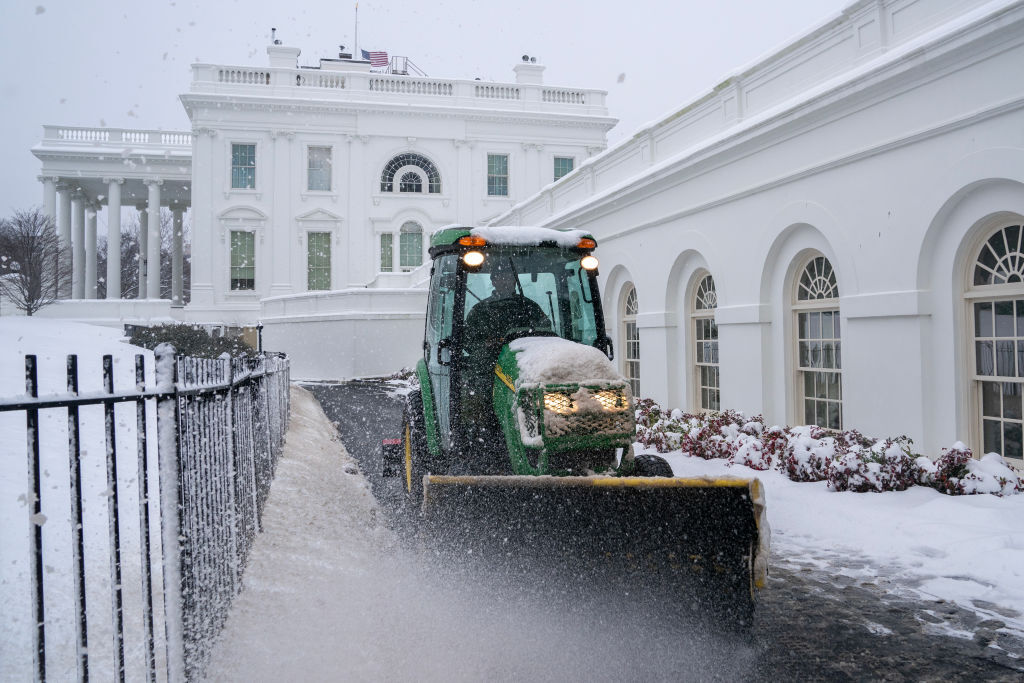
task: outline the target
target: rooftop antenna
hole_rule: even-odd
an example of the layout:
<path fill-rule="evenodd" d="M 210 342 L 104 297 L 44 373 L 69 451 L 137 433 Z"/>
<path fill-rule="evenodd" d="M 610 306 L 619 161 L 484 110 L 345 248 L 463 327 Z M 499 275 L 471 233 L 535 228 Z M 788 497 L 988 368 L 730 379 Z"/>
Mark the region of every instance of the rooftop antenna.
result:
<path fill-rule="evenodd" d="M 276 28 L 271 28 L 272 34 L 272 43 L 275 45 L 280 45 L 281 43 L 280 39 L 276 39 Z"/>

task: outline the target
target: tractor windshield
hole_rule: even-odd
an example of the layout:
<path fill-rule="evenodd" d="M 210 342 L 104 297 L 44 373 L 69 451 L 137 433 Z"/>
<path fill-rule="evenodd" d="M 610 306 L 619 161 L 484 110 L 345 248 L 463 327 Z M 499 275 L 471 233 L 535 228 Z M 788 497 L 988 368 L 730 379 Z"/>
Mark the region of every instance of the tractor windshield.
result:
<path fill-rule="evenodd" d="M 484 300 L 492 301 L 511 295 L 524 297 L 537 305 L 545 318 L 540 324 L 563 338 L 593 346 L 598 336 L 596 307 L 591 286 L 591 274 L 580 266 L 580 252 L 555 248 L 533 248 L 490 249 L 483 264 L 478 271 L 467 273 L 464 319 L 468 319 L 473 309 Z M 508 292 L 499 290 L 507 282 Z"/>

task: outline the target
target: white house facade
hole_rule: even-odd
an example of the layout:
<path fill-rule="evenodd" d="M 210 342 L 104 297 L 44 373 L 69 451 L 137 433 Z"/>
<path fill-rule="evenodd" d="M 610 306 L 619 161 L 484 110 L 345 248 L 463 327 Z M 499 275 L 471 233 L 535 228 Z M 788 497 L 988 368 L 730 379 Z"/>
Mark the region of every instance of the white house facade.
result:
<path fill-rule="evenodd" d="M 1024 379 L 1024 52 L 1024 2 L 1000 0 L 861 0 L 792 44 L 722 82 L 719 86 L 614 148 L 579 165 L 571 174 L 494 219 L 494 224 L 530 224 L 588 229 L 598 238 L 605 311 L 621 368 L 643 395 L 685 410 L 733 408 L 765 416 L 769 422 L 857 429 L 872 436 L 910 435 L 921 452 L 934 454 L 960 439 L 978 452 L 997 451 L 1021 465 Z"/>
<path fill-rule="evenodd" d="M 138 207 L 168 205 L 168 167 L 176 169 L 174 205 L 189 208 L 192 228 L 190 303 L 131 300 L 91 301 L 86 283 L 44 314 L 115 323 L 172 319 L 247 328 L 261 326 L 266 347 L 290 352 L 296 377 L 329 379 L 389 372 L 414 362 L 422 339 L 425 306 L 426 250 L 430 231 L 449 223 L 480 224 L 551 183 L 606 147 L 607 133 L 616 122 L 608 116 L 604 91 L 544 85 L 543 66 L 527 59 L 514 66 L 515 82 L 505 83 L 412 76 L 392 68 L 382 73 L 344 54 L 313 67 L 298 67 L 299 49 L 276 44 L 267 47 L 268 67 L 194 64 L 191 89 L 179 97 L 192 124 L 192 133 L 163 134 L 158 147 L 129 167 L 139 176 L 129 186 L 147 184 Z M 95 234 L 81 227 L 106 202 L 120 213 L 115 178 L 124 176 L 125 158 L 140 154 L 134 131 L 48 127 L 43 141 L 32 150 L 43 163 L 44 209 L 57 219 L 58 231 L 69 243 L 83 282 L 96 282 L 86 263 L 95 261 Z M 151 301 L 159 298 L 159 289 L 142 287 Z"/>

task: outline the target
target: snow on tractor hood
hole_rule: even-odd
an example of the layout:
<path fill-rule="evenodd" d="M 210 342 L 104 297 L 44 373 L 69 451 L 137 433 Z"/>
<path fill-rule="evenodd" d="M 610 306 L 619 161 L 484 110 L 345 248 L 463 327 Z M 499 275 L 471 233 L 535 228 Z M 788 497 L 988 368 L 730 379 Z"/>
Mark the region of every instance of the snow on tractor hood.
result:
<path fill-rule="evenodd" d="M 576 229 L 566 230 L 555 230 L 550 228 L 521 226 L 487 226 L 472 228 L 469 234 L 484 238 L 489 244 L 523 246 L 537 246 L 544 242 L 553 242 L 561 248 L 575 248 L 583 237 L 590 237 L 590 233 L 585 231 Z"/>
<path fill-rule="evenodd" d="M 593 347 L 557 337 L 524 337 L 512 341 L 508 348 L 515 353 L 519 373 L 517 381 L 518 385 L 557 384 L 600 382 L 624 382 L 623 378 L 603 352 Z"/>

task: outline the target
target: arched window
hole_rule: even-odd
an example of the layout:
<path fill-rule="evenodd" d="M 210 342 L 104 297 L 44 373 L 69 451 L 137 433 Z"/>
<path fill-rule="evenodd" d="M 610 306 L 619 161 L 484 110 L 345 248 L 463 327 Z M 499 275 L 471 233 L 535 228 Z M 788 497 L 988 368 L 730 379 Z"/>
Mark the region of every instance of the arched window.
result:
<path fill-rule="evenodd" d="M 433 162 L 421 155 L 412 153 L 404 153 L 396 156 L 387 163 L 381 175 L 381 192 L 394 192 L 395 175 L 402 168 L 408 166 L 414 166 L 422 170 L 427 180 L 428 194 L 441 194 L 441 181 L 439 172 Z M 401 192 L 401 183 L 405 181 L 406 175 L 405 173 L 399 182 Z"/>
<path fill-rule="evenodd" d="M 721 409 L 719 376 L 719 359 L 718 332 L 714 317 L 717 306 L 717 299 L 714 281 L 711 275 L 705 275 L 698 284 L 693 298 L 691 317 L 693 321 L 693 346 L 695 353 L 694 387 L 696 392 L 695 400 L 700 409 L 707 411 L 711 410 L 716 411 Z"/>
<path fill-rule="evenodd" d="M 976 386 L 976 418 L 979 422 L 982 449 L 985 453 L 996 452 L 1007 458 L 1021 459 L 1024 455 L 1022 445 L 1022 384 L 1024 380 L 1024 244 L 1024 228 L 1019 224 L 997 229 L 981 247 L 974 262 L 970 289 L 967 294 L 970 304 L 973 334 L 974 382 Z"/>
<path fill-rule="evenodd" d="M 401 270 L 411 270 L 421 265 L 423 261 L 423 235 L 421 226 L 413 221 L 407 221 L 401 227 L 399 245 L 399 264 Z"/>
<path fill-rule="evenodd" d="M 402 174 L 399 186 L 399 191 L 404 193 L 407 192 L 422 193 L 422 178 L 418 173 L 410 171 Z"/>
<path fill-rule="evenodd" d="M 638 304 L 635 287 L 630 285 L 623 299 L 621 314 L 622 325 L 621 330 L 621 337 L 623 349 L 623 373 L 630 385 L 634 397 L 639 397 L 640 388 L 639 383 L 640 376 L 639 367 L 640 358 L 639 353 L 639 336 L 637 324 Z"/>
<path fill-rule="evenodd" d="M 801 398 L 802 417 L 805 424 L 817 425 L 826 429 L 839 430 L 843 429 L 842 410 L 841 348 L 839 304 L 839 291 L 834 270 L 826 257 L 818 256 L 810 259 L 801 270 L 796 286 L 794 308 L 797 334 L 797 390 Z"/>

